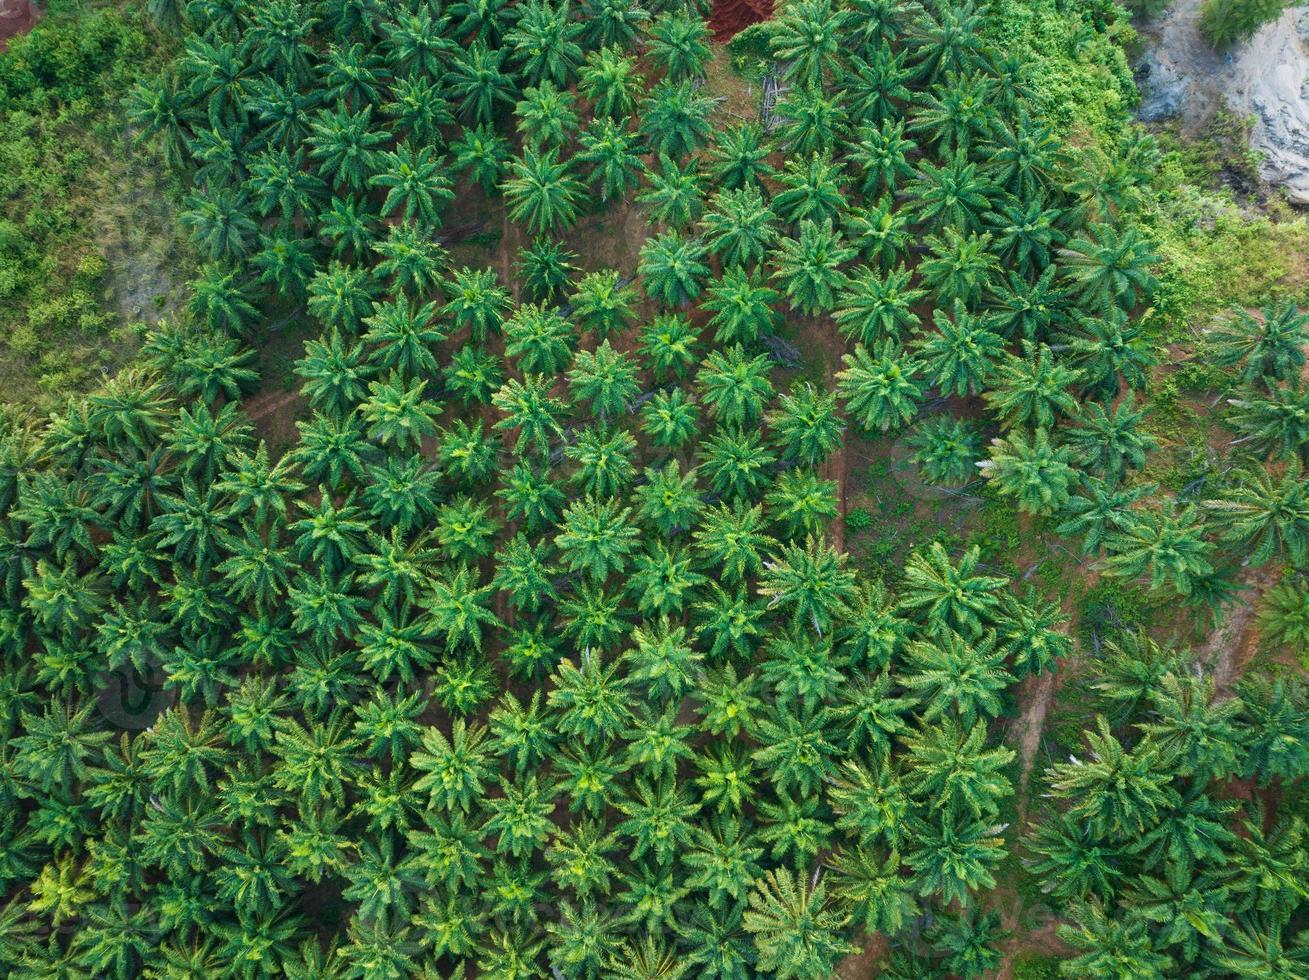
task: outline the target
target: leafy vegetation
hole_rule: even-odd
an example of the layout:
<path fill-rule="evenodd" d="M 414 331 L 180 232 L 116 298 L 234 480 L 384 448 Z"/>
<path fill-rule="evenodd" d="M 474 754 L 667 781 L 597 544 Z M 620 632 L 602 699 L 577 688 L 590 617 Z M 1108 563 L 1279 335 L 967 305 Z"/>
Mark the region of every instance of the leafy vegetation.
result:
<path fill-rule="evenodd" d="M 1159 348 L 1199 278 L 1163 265 L 1185 236 L 1157 193 L 1171 167 L 1154 140 L 1122 124 L 1131 93 L 1114 10 L 997 3 L 790 0 L 734 50 L 781 85 L 765 123 L 731 118 L 705 82 L 714 53 L 701 9 L 674 3 L 194 2 L 149 5 L 175 55 L 131 89 L 131 124 L 187 188 L 180 218 L 201 261 L 185 309 L 147 334 L 136 362 L 63 410 L 0 425 L 0 543 L 4 546 L 0 768 L 0 968 L 8 975 L 186 976 L 825 977 L 876 933 L 890 938 L 884 975 L 978 977 L 998 969 L 1016 927 L 1000 913 L 1017 877 L 1057 902 L 1058 973 L 1068 977 L 1297 976 L 1308 955 L 1302 803 L 1309 705 L 1297 679 L 1221 674 L 1208 658 L 1142 629 L 1156 611 L 1221 620 L 1240 598 L 1242 574 L 1282 574 L 1259 619 L 1276 642 L 1302 642 L 1309 523 L 1302 313 L 1279 296 L 1255 311 L 1216 295 L 1206 351 L 1224 376 L 1225 462 L 1182 480 L 1154 480 L 1171 426 L 1197 421 Z M 296 438 L 272 447 L 248 410 L 278 329 L 303 318 L 313 331 L 293 365 Z M 1010 740 L 1025 696 L 1080 659 L 1094 663 L 1050 755 Z M 909 488 L 977 503 L 978 529 L 905 536 L 892 521 L 915 511 Z M 870 468 L 915 477 L 875 509 L 843 504 L 853 450 L 895 442 Z M 606 215 L 635 213 L 651 227 L 624 264 L 588 247 Z M 895 543 L 867 569 L 840 542 L 889 529 Z M 831 355 L 815 372 L 798 371 L 788 336 Z M 1050 976 L 1050 960 L 1013 958 L 1014 975 Z M 494 250 L 467 246 L 491 219 L 504 229 Z M 1102 578 L 1072 593 L 1067 570 L 1087 566 Z"/>

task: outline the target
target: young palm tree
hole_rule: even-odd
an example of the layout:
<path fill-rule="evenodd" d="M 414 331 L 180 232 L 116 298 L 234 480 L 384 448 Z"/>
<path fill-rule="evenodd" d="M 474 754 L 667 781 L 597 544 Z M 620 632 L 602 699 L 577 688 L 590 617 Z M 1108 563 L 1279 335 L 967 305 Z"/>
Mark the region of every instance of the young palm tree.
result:
<path fill-rule="evenodd" d="M 757 966 L 784 980 L 830 975 L 838 958 L 857 950 L 840 937 L 850 917 L 828 898 L 825 881 L 810 886 L 803 875 L 797 875 L 785 867 L 764 872 L 749 897 L 749 907 L 743 918 L 744 928 L 753 935 L 753 941 L 759 957 Z"/>
<path fill-rule="evenodd" d="M 546 79 L 560 86 L 568 86 L 576 75 L 584 53 L 578 42 L 585 26 L 573 19 L 569 0 L 564 0 L 556 5 L 547 0 L 529 0 L 519 8 L 516 24 L 505 33 L 505 42 L 521 65 L 519 71 L 532 86 Z"/>
<path fill-rule="evenodd" d="M 777 238 L 776 216 L 766 203 L 759 189 L 751 185 L 737 190 L 723 190 L 714 195 L 707 213 L 701 223 L 708 249 L 713 254 L 718 255 L 726 266 L 754 267 L 761 263 Z"/>
<path fill-rule="evenodd" d="M 1124 478 L 1129 468 L 1140 469 L 1145 466 L 1147 454 L 1158 448 L 1158 440 L 1150 433 L 1141 431 L 1141 423 L 1145 416 L 1145 410 L 1136 410 L 1133 394 L 1129 393 L 1110 414 L 1099 402 L 1084 402 L 1080 424 L 1069 429 L 1066 434 L 1067 445 L 1075 451 L 1084 465 L 1112 486 Z"/>
<path fill-rule="evenodd" d="M 1065 924 L 1059 927 L 1059 936 L 1079 954 L 1066 961 L 1066 974 L 1104 980 L 1119 978 L 1123 980 L 1144 980 L 1164 974 L 1174 966 L 1174 961 L 1166 955 L 1157 951 L 1147 921 L 1131 912 L 1118 919 L 1106 912 L 1099 902 L 1091 901 L 1074 909 L 1074 924 Z"/>
<path fill-rule="evenodd" d="M 457 139 L 450 143 L 451 159 L 452 166 L 481 188 L 483 194 L 490 198 L 496 195 L 505 175 L 511 155 L 511 145 L 507 138 L 497 133 L 486 123 L 464 128 Z"/>
<path fill-rule="evenodd" d="M 1034 515 L 1047 515 L 1061 509 L 1067 502 L 1078 475 L 1071 464 L 1074 458 L 1072 449 L 1066 446 L 1053 446 L 1046 428 L 1037 428 L 1029 442 L 1019 429 L 1012 431 L 1007 438 L 998 438 L 992 441 L 988 459 L 977 464 L 981 472 L 1002 495 L 1014 498 L 1021 510 Z"/>
<path fill-rule="evenodd" d="M 853 207 L 845 217 L 844 230 L 851 243 L 859 254 L 885 273 L 902 265 L 909 256 L 911 237 L 911 212 L 906 208 L 897 208 L 891 195 L 885 195 L 863 207 Z"/>
<path fill-rule="evenodd" d="M 988 233 L 963 235 L 954 228 L 946 226 L 940 236 L 929 235 L 926 241 L 930 256 L 919 265 L 923 285 L 931 290 L 939 302 L 947 304 L 959 299 L 967 306 L 974 305 L 990 287 L 993 278 L 999 270 L 998 261 L 990 249 L 992 236 Z"/>
<path fill-rule="evenodd" d="M 559 162 L 555 148 L 539 151 L 530 146 L 524 148 L 523 155 L 510 163 L 511 175 L 500 187 L 509 202 L 509 214 L 513 221 L 525 222 L 532 234 L 557 233 L 571 226 L 577 220 L 579 204 L 584 192 L 582 184 L 571 172 L 570 161 Z"/>
<path fill-rule="evenodd" d="M 1298 375 L 1305 362 L 1304 348 L 1309 339 L 1309 314 L 1301 313 L 1293 300 L 1287 300 L 1281 303 L 1268 302 L 1257 316 L 1243 309 L 1234 310 L 1230 319 L 1205 332 L 1214 352 L 1214 364 L 1223 367 L 1240 367 L 1240 380 L 1247 385 L 1265 384 L 1271 386 L 1272 381 L 1289 381 Z"/>
<path fill-rule="evenodd" d="M 995 887 L 996 880 L 991 871 L 1004 860 L 1006 853 L 1000 826 L 953 815 L 948 811 L 943 811 L 938 820 L 920 822 L 911 838 L 916 843 L 906 856 L 905 862 L 918 873 L 920 896 L 937 895 L 940 901 L 968 908 L 974 892 Z"/>
<path fill-rule="evenodd" d="M 641 249 L 639 270 L 647 295 L 663 306 L 669 308 L 684 306 L 699 295 L 711 271 L 704 261 L 705 247 L 699 239 L 686 239 L 674 232 L 666 232 L 647 240 Z"/>
<path fill-rule="evenodd" d="M 854 256 L 854 251 L 846 245 L 840 233 L 834 230 L 830 220 L 820 225 L 806 219 L 800 225 L 799 239 L 783 238 L 779 241 L 772 278 L 779 281 L 793 308 L 809 316 L 829 311 L 835 306 L 837 293 L 849 280 L 839 267 Z"/>
<path fill-rule="evenodd" d="M 915 416 L 924 387 L 915 379 L 921 366 L 892 341 L 884 340 L 876 344 L 871 352 L 861 344 L 857 344 L 853 353 L 842 356 L 845 369 L 837 374 L 837 392 L 846 402 L 847 411 L 866 429 L 884 431 L 907 424 Z"/>
<path fill-rule="evenodd" d="M 708 43 L 709 31 L 707 24 L 696 15 L 678 11 L 665 11 L 654 18 L 649 27 L 647 37 L 647 57 L 658 67 L 662 69 L 666 78 L 675 82 L 703 78 L 705 65 L 711 54 Z"/>
<path fill-rule="evenodd" d="M 577 258 L 576 254 L 563 248 L 558 242 L 548 238 L 536 238 L 530 247 L 520 249 L 517 270 L 525 291 L 539 302 L 549 302 L 559 295 L 568 293 L 572 286 L 572 275 L 579 270 L 574 262 Z"/>
<path fill-rule="evenodd" d="M 811 384 L 805 382 L 794 385 L 791 391 L 782 394 L 767 420 L 772 436 L 782 452 L 782 458 L 809 467 L 819 466 L 841 446 L 843 426 L 837 412 L 835 393 L 821 392 Z"/>
<path fill-rule="evenodd" d="M 562 561 L 569 570 L 583 572 L 597 583 L 603 583 L 610 573 L 622 573 L 635 549 L 639 531 L 630 523 L 631 509 L 613 500 L 598 501 L 589 497 L 573 502 L 564 513 L 560 533 L 553 539 Z"/>
<path fill-rule="evenodd" d="M 579 136 L 580 150 L 574 159 L 590 167 L 589 181 L 598 187 L 603 203 L 611 198 L 621 199 L 638 186 L 645 168 L 638 153 L 634 136 L 627 131 L 626 116 L 618 120 L 597 116 Z"/>

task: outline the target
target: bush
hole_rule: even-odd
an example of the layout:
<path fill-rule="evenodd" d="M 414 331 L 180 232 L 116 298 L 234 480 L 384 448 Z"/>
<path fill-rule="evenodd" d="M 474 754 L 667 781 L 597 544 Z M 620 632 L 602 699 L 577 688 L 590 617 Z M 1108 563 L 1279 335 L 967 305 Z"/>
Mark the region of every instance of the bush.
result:
<path fill-rule="evenodd" d="M 1285 7 L 1285 0 L 1205 0 L 1201 12 L 1201 31 L 1214 48 L 1222 50 L 1236 43 L 1248 40 L 1263 25 L 1277 19 Z"/>
<path fill-rule="evenodd" d="M 848 529 L 856 532 L 870 528 L 874 524 L 874 519 L 871 513 L 863 507 L 854 507 L 845 515 L 845 524 Z"/>

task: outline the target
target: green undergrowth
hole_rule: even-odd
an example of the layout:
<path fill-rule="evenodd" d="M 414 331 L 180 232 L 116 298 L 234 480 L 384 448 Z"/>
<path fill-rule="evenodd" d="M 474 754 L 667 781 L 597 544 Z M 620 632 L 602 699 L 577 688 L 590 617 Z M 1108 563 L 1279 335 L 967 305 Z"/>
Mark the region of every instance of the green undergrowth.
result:
<path fill-rule="evenodd" d="M 10 402 L 52 404 L 69 390 L 90 387 L 129 359 L 139 340 L 129 321 L 163 316 L 172 301 L 155 282 L 140 290 L 132 278 L 164 280 L 159 268 L 187 252 L 170 236 L 173 208 L 162 183 L 163 164 L 133 147 L 125 131 L 123 97 L 138 78 L 157 69 L 165 50 L 136 5 L 112 7 L 66 2 L 53 4 L 29 35 L 14 38 L 0 60 L 0 381 Z M 142 264 L 149 251 L 157 258 Z"/>

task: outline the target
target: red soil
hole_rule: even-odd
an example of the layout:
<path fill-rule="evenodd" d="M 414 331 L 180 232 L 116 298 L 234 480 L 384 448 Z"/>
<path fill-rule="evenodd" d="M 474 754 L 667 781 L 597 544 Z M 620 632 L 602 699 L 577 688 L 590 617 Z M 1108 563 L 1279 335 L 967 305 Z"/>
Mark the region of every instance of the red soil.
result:
<path fill-rule="evenodd" d="M 8 38 L 27 32 L 33 26 L 39 16 L 39 12 L 33 0 L 0 0 L 0 53 L 7 49 Z"/>
<path fill-rule="evenodd" d="M 773 8 L 773 0 L 715 0 L 709 21 L 715 40 L 721 43 L 725 43 L 746 27 L 771 17 Z"/>

